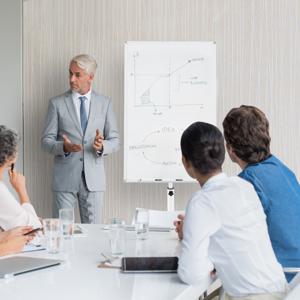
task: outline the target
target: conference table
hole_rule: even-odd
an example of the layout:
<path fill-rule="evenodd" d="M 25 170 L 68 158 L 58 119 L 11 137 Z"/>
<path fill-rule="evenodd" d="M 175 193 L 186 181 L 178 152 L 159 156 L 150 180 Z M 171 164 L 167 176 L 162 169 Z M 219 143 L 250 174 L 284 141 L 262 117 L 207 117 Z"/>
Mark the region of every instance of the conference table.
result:
<path fill-rule="evenodd" d="M 58 254 L 48 254 L 46 250 L 18 254 L 23 256 L 42 257 L 60 259 L 64 261 L 62 265 L 23 274 L 7 279 L 0 279 L 0 299 L 11 300 L 45 300 L 64 299 L 81 300 L 85 299 L 94 300 L 104 299 L 111 300 L 119 299 L 126 300 L 146 300 L 150 299 L 161 300 L 196 300 L 208 287 L 212 281 L 209 274 L 202 284 L 191 286 L 182 283 L 175 272 L 162 274 L 154 273 L 143 273 L 136 274 L 122 273 L 119 269 L 101 268 L 97 267 L 103 259 L 101 253 L 110 254 L 110 249 L 108 233 L 103 225 L 88 225 L 81 225 L 86 233 L 75 237 L 70 240 L 64 241 L 63 250 Z M 180 249 L 180 243 L 175 232 L 150 232 L 148 240 L 137 240 L 133 231 L 126 231 L 126 247 L 125 256 L 177 256 Z M 117 259 L 113 264 L 120 264 Z"/>

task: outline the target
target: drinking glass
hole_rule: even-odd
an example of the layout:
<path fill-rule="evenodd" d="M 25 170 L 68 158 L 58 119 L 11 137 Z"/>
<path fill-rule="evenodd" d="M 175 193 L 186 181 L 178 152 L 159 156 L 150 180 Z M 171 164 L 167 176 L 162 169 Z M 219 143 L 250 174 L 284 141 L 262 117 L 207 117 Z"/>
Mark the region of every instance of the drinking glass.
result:
<path fill-rule="evenodd" d="M 138 208 L 137 207 L 135 214 L 135 226 L 136 238 L 139 239 L 144 240 L 148 238 L 149 232 L 149 213 L 148 209 Z"/>
<path fill-rule="evenodd" d="M 59 253 L 61 249 L 61 239 L 60 220 L 58 219 L 44 219 L 43 222 L 43 228 L 46 242 L 46 246 L 48 253 L 55 254 Z"/>
<path fill-rule="evenodd" d="M 59 210 L 59 218 L 61 226 L 61 230 L 63 238 L 65 239 L 69 239 L 71 238 L 73 234 L 74 222 L 74 209 L 72 208 L 64 208 Z"/>
<path fill-rule="evenodd" d="M 111 255 L 114 256 L 120 256 L 124 254 L 125 250 L 125 239 L 126 235 L 125 228 L 125 222 L 117 218 L 114 218 L 110 220 L 109 229 L 109 236 Z"/>

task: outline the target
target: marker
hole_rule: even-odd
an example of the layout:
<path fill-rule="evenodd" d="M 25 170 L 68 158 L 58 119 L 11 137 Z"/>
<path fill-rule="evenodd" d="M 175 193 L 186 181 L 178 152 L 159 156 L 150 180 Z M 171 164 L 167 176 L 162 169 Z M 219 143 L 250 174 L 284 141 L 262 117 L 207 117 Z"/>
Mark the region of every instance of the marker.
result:
<path fill-rule="evenodd" d="M 154 181 L 162 181 L 162 179 L 154 179 Z"/>
<path fill-rule="evenodd" d="M 13 162 L 11 165 L 11 172 L 15 171 L 14 170 L 14 168 L 15 164 Z"/>
<path fill-rule="evenodd" d="M 175 181 L 183 181 L 183 179 L 175 179 Z"/>

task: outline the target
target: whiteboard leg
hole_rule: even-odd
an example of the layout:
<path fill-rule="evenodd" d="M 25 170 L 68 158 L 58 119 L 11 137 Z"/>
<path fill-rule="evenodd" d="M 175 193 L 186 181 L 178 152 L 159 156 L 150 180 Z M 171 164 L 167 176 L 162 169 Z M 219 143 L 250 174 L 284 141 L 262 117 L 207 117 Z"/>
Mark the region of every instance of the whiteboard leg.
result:
<path fill-rule="evenodd" d="M 175 194 L 175 191 L 174 186 L 172 182 L 170 182 L 168 183 L 167 192 L 167 210 L 170 211 L 174 211 Z"/>

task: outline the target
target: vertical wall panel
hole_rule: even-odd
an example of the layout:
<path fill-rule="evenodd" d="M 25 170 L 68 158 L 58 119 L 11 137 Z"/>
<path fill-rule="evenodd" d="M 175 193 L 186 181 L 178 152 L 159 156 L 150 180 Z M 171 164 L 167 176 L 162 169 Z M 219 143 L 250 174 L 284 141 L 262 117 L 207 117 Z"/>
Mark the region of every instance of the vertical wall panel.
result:
<path fill-rule="evenodd" d="M 243 104 L 256 105 L 266 112 L 270 120 L 272 140 L 272 151 L 281 158 L 300 175 L 300 133 L 298 129 L 300 124 L 298 99 L 300 95 L 300 8 L 298 0 L 222 0 L 45 0 L 25 0 L 24 5 L 24 75 L 25 127 L 25 170 L 34 204 L 42 216 L 49 215 L 51 206 L 51 190 L 52 158 L 40 150 L 40 138 L 49 98 L 68 89 L 67 74 L 68 62 L 71 57 L 79 53 L 87 52 L 94 56 L 100 64 L 96 74 L 94 88 L 112 97 L 118 120 L 121 135 L 123 140 L 123 43 L 128 40 L 167 40 L 172 41 L 215 40 L 217 45 L 218 105 L 218 124 L 221 128 L 222 120 L 230 108 Z M 104 217 L 119 216 L 129 221 L 136 206 L 162 209 L 166 209 L 166 186 L 162 184 L 125 184 L 122 179 L 123 169 L 123 148 L 117 153 L 106 159 L 107 180 L 108 186 L 105 199 Z M 183 209 L 190 194 L 197 189 L 197 184 L 176 184 L 176 209 Z M 227 159 L 225 165 L 225 170 L 232 175 L 240 170 Z"/>
<path fill-rule="evenodd" d="M 19 146 L 19 159 L 16 167 L 19 171 L 23 172 L 23 134 L 22 130 L 23 126 L 22 109 L 22 0 L 13 0 L 9 1 L 0 1 L 0 67 L 0 88 L 1 92 L 0 101 L 0 124 L 16 130 L 20 134 L 21 140 Z M 8 177 L 5 173 L 5 181 L 8 181 Z M 9 183 L 8 186 L 10 188 Z"/>

